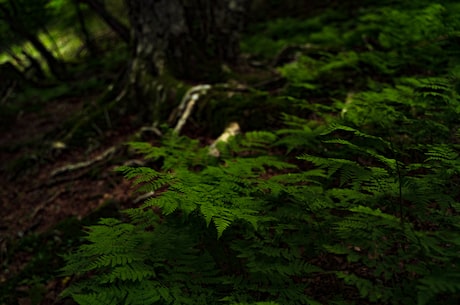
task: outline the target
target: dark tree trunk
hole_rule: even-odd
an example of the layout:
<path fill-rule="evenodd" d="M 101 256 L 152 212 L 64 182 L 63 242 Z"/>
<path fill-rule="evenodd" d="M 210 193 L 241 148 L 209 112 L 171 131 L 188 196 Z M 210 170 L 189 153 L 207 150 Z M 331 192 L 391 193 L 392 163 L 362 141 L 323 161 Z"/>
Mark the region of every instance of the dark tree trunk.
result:
<path fill-rule="evenodd" d="M 2 17 L 8 24 L 12 31 L 16 33 L 20 36 L 29 41 L 45 60 L 50 70 L 56 78 L 61 79 L 65 78 L 65 66 L 57 59 L 54 56 L 38 38 L 37 35 L 31 32 L 19 21 L 14 17 L 14 11 L 12 15 L 6 6 L 0 4 L 0 12 L 2 13 Z"/>
<path fill-rule="evenodd" d="M 237 61 L 239 53 L 239 34 L 243 25 L 247 0 L 126 0 L 133 35 L 134 66 L 141 74 L 146 72 L 155 75 L 171 74 L 176 77 L 183 79 L 200 80 L 219 75 L 222 71 L 222 64 L 226 63 L 231 64 Z"/>
<path fill-rule="evenodd" d="M 67 75 L 66 74 L 66 70 L 64 64 L 54 57 L 54 56 L 36 36 L 27 32 L 24 32 L 24 37 L 31 42 L 31 43 L 45 60 L 50 70 L 57 79 L 66 79 Z"/>
<path fill-rule="evenodd" d="M 171 110 L 177 105 L 168 102 L 177 100 L 179 80 L 210 81 L 223 81 L 224 64 L 231 65 L 238 62 L 239 54 L 239 35 L 244 25 L 247 0 L 126 0 L 125 4 L 128 11 L 131 33 L 129 33 L 132 55 L 126 67 L 104 97 L 98 103 L 104 110 L 113 109 L 117 115 L 135 114 L 140 123 L 148 122 L 156 126 L 167 121 Z M 95 10 L 97 9 L 91 5 L 100 4 L 99 0 L 77 0 L 90 5 Z M 71 137 L 80 123 L 65 137 Z M 121 100 L 129 102 L 121 104 Z"/>
<path fill-rule="evenodd" d="M 86 4 L 104 20 L 115 33 L 117 33 L 120 38 L 128 44 L 130 40 L 130 36 L 129 29 L 125 26 L 117 19 L 110 14 L 105 7 L 103 3 L 98 0 L 77 0 L 80 2 Z"/>
<path fill-rule="evenodd" d="M 25 75 L 30 79 L 31 78 L 35 78 L 39 80 L 45 78 L 45 74 L 38 60 L 24 50 L 22 50 L 22 54 L 28 59 L 29 63 L 28 67 L 24 70 Z"/>
<path fill-rule="evenodd" d="M 74 0 L 75 9 L 77 14 L 78 21 L 80 25 L 80 29 L 83 35 L 83 39 L 87 48 L 89 51 L 90 55 L 94 57 L 97 53 L 97 48 L 95 44 L 93 39 L 91 37 L 86 25 L 83 13 L 78 0 Z"/>

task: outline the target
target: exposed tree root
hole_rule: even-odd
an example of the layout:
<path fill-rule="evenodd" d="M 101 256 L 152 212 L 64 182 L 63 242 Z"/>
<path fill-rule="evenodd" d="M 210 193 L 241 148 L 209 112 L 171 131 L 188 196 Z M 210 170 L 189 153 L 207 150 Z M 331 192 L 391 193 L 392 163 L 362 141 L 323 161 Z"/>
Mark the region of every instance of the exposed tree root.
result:
<path fill-rule="evenodd" d="M 128 92 L 127 80 L 128 68 L 125 68 L 114 82 L 114 83 L 107 87 L 106 92 L 96 101 L 95 105 L 89 106 L 74 118 L 71 122 L 72 126 L 68 132 L 61 138 L 64 143 L 72 139 L 76 132 L 86 124 L 91 124 L 95 118 L 101 115 L 105 116 L 106 123 L 110 126 L 112 123 L 108 111 L 115 107 L 118 104 L 125 98 Z"/>
<path fill-rule="evenodd" d="M 51 172 L 50 177 L 52 178 L 70 172 L 82 169 L 83 168 L 89 167 L 96 163 L 104 161 L 110 160 L 111 158 L 115 153 L 119 147 L 120 146 L 112 146 L 101 154 L 98 155 L 94 158 L 90 160 L 85 161 L 67 165 L 61 167 Z"/>
<path fill-rule="evenodd" d="M 212 89 L 211 85 L 204 84 L 206 85 L 201 85 L 195 86 L 189 89 L 184 96 L 178 108 L 178 112 L 182 114 L 174 130 L 175 133 L 179 134 L 182 128 L 185 124 L 193 109 L 200 96 L 206 94 L 208 90 Z"/>

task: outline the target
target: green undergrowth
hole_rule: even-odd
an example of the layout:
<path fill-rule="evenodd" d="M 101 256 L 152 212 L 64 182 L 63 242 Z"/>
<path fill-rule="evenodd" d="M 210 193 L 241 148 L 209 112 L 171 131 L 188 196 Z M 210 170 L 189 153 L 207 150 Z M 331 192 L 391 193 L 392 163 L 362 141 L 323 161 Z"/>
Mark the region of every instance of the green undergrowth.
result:
<path fill-rule="evenodd" d="M 460 300 L 460 245 L 459 230 L 460 194 L 459 69 L 457 41 L 460 28 L 457 19 L 460 9 L 457 4 L 445 1 L 437 3 L 419 1 L 399 7 L 367 7 L 355 12 L 352 20 L 341 17 L 342 24 L 332 22 L 324 24 L 329 14 L 306 21 L 274 21 L 268 26 L 269 32 L 298 37 L 298 28 L 312 31 L 304 40 L 317 45 L 314 50 L 301 48 L 291 62 L 281 65 L 278 69 L 288 82 L 278 99 L 297 109 L 296 115 L 283 114 L 284 127 L 243 133 L 219 145 L 220 157 L 214 157 L 195 139 L 168 134 L 158 148 L 141 142 L 130 143 L 131 148 L 145 156 L 151 166 L 139 167 L 122 166 L 117 169 L 137 186 L 136 191 L 152 195 L 141 206 L 125 211 L 122 219 L 106 218 L 87 228 L 86 242 L 75 251 L 65 256 L 66 265 L 61 274 L 76 276 L 76 281 L 62 294 L 81 304 L 402 304 L 458 304 Z M 247 40 L 257 51 L 259 42 Z M 272 34 L 263 39 L 281 41 Z M 293 43 L 305 43 L 295 38 Z"/>

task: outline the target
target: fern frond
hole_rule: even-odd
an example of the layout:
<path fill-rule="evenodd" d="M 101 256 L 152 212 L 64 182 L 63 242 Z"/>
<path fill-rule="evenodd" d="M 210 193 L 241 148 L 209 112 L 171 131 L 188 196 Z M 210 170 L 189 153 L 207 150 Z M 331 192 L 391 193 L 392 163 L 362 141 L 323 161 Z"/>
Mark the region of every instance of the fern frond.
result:
<path fill-rule="evenodd" d="M 139 262 L 134 262 L 132 263 L 128 263 L 121 266 L 117 266 L 111 269 L 109 273 L 100 277 L 101 283 L 112 283 L 118 281 L 126 281 L 139 282 L 156 275 L 155 271 L 150 267 L 143 263 Z"/>
<path fill-rule="evenodd" d="M 123 173 L 124 177 L 128 179 L 132 179 L 136 178 L 135 183 L 136 184 L 137 184 L 150 181 L 162 175 L 158 172 L 148 167 L 137 167 L 119 166 L 114 170 Z"/>
<path fill-rule="evenodd" d="M 369 280 L 359 277 L 354 274 L 348 274 L 344 272 L 336 272 L 337 276 L 342 279 L 346 284 L 356 286 L 359 292 L 362 297 L 367 298 L 372 302 L 384 302 L 391 297 L 391 291 L 387 291 L 380 289 L 374 284 Z"/>
<path fill-rule="evenodd" d="M 355 135 L 369 140 L 373 140 L 378 142 L 382 145 L 387 147 L 391 147 L 390 143 L 385 140 L 381 137 L 371 135 L 354 128 L 347 126 L 335 123 L 331 123 L 327 127 L 321 134 L 323 136 L 331 134 L 336 131 L 345 131 L 350 132 Z"/>
<path fill-rule="evenodd" d="M 436 146 L 431 146 L 428 152 L 426 152 L 426 155 L 429 156 L 425 161 L 425 162 L 432 161 L 449 161 L 457 159 L 459 156 L 458 152 L 455 151 L 447 145 L 438 145 Z"/>
<path fill-rule="evenodd" d="M 114 304 L 115 298 L 109 295 L 104 294 L 100 293 L 93 293 L 89 294 L 73 294 L 72 296 L 75 302 L 76 302 L 80 305 L 105 305 Z"/>
<path fill-rule="evenodd" d="M 435 273 L 425 277 L 419 280 L 418 290 L 417 305 L 423 305 L 431 303 L 436 296 L 443 293 L 446 293 L 457 296 L 457 301 L 460 300 L 460 270 L 457 270 L 457 272 L 448 271 L 444 271 L 441 273 Z"/>

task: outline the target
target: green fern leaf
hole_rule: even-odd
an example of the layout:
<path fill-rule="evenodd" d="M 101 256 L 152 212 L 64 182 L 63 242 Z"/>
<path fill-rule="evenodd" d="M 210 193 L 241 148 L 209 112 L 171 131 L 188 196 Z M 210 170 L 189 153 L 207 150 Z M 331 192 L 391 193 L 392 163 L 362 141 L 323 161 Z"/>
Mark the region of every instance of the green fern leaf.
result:
<path fill-rule="evenodd" d="M 222 235 L 225 230 L 231 225 L 232 221 L 228 219 L 221 217 L 213 217 L 212 220 L 214 223 L 216 227 L 217 231 L 217 238 L 219 239 Z"/>

